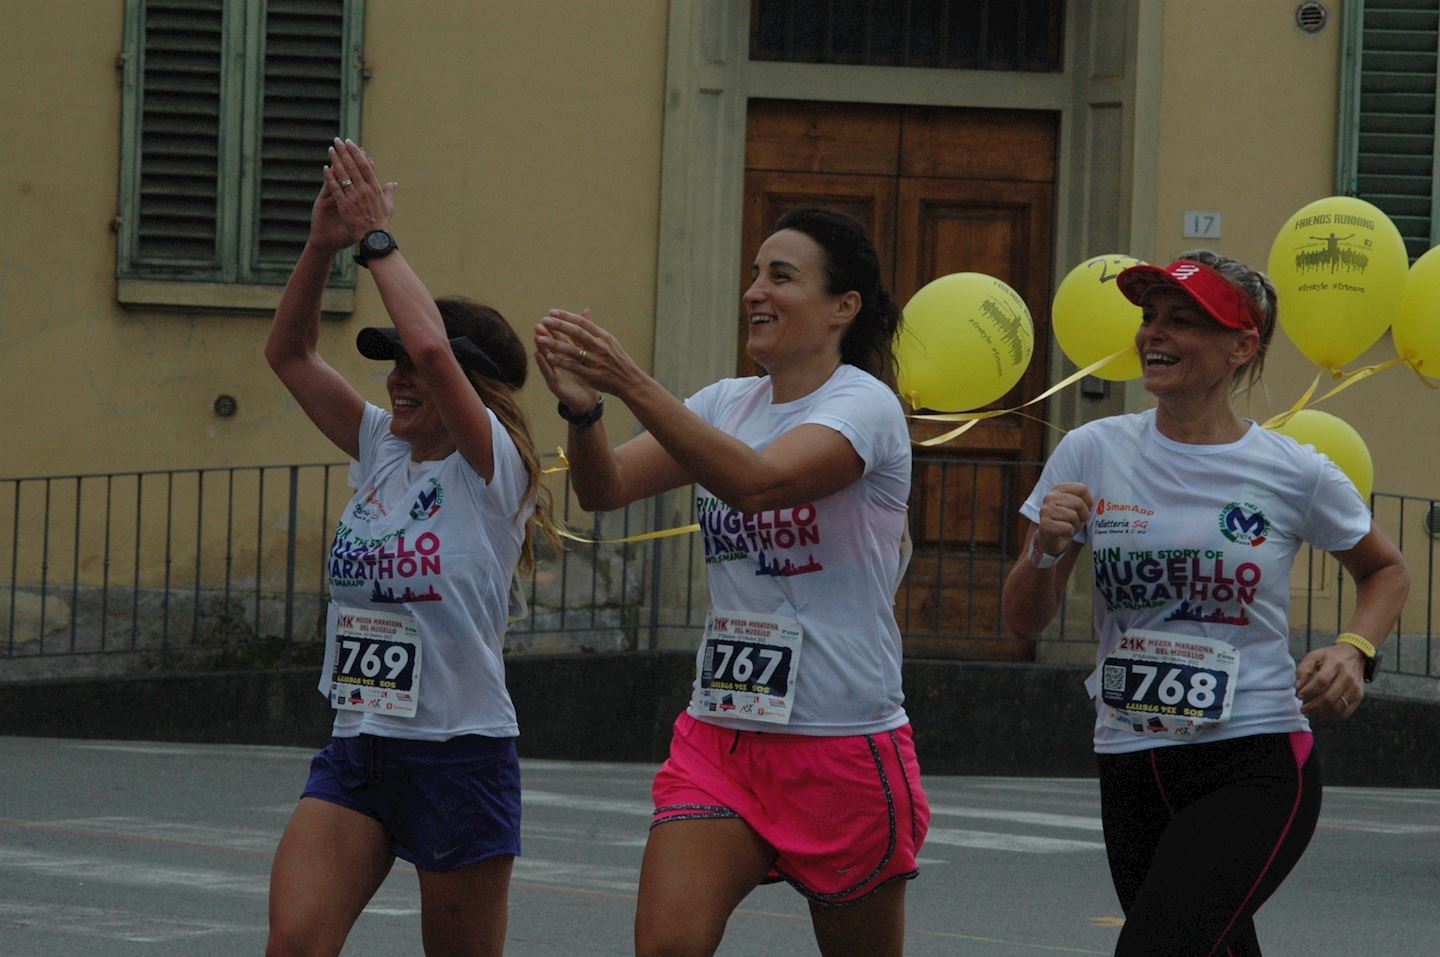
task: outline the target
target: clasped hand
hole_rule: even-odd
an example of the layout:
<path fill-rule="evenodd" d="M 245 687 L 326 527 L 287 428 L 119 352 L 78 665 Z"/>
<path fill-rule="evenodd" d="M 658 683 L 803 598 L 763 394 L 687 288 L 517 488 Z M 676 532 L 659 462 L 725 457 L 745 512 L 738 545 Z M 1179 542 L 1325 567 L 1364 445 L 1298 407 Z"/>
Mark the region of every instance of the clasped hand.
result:
<path fill-rule="evenodd" d="M 334 252 L 355 244 L 370 230 L 386 228 L 394 211 L 396 182 L 379 183 L 373 162 L 362 148 L 349 141 L 336 138 L 329 149 L 330 164 L 324 167 L 322 187 L 312 207 L 310 243 L 327 252 Z"/>

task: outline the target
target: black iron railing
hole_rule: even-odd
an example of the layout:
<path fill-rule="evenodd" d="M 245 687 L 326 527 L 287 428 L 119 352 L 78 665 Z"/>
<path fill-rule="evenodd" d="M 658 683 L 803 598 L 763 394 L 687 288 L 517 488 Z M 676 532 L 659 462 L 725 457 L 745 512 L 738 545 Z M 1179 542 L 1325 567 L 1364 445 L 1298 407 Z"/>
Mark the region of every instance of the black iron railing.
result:
<path fill-rule="evenodd" d="M 319 464 L 146 471 L 0 480 L 0 681 L 53 674 L 154 668 L 157 655 L 170 667 L 270 664 L 316 657 L 323 637 L 328 545 L 338 510 L 350 496 L 344 465 Z M 563 519 L 578 535 L 561 555 L 545 554 L 520 586 L 529 612 L 514 622 L 506 639 L 511 654 L 580 651 L 646 651 L 689 646 L 708 609 L 701 548 L 695 534 L 641 539 L 636 537 L 695 522 L 694 497 L 685 489 L 605 515 L 586 515 L 572 505 L 565 475 L 550 479 Z M 1021 542 L 1016 507 L 1038 474 L 1038 464 L 926 457 L 918 460 L 910 515 L 916 550 L 895 602 L 908 655 L 1035 660 L 1037 644 L 1006 635 L 1000 617 L 1000 589 Z M 1397 633 L 1388 643 L 1385 671 L 1440 679 L 1435 547 L 1440 531 L 1440 507 L 1435 499 L 1377 493 L 1371 498 L 1376 521 L 1407 553 L 1414 585 Z M 1354 590 L 1331 555 L 1302 552 L 1292 583 L 1292 647 L 1297 653 L 1333 639 L 1353 610 Z M 1040 643 L 1078 648 L 1092 642 L 1084 587 L 1074 587 L 1070 604 Z"/>

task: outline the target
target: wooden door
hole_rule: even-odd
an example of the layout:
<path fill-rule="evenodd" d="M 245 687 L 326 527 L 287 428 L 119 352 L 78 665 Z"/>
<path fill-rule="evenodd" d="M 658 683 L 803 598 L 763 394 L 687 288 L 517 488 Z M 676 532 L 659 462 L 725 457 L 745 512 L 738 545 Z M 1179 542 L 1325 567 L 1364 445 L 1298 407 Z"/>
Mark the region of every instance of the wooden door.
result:
<path fill-rule="evenodd" d="M 781 213 L 798 205 L 825 205 L 850 213 L 870 228 L 888 282 L 900 304 L 931 279 L 961 270 L 986 273 L 1011 285 L 1029 305 L 1035 325 L 1035 355 L 1023 379 L 994 407 L 1011 407 L 1042 392 L 1046 381 L 1057 120 L 1055 114 L 1030 111 L 961 109 L 753 100 L 748 121 L 742 286 L 747 285 L 751 259 Z M 985 421 L 940 449 L 917 449 L 911 524 L 918 548 L 897 606 L 908 655 L 1023 660 L 1034 656 L 1032 644 L 1000 635 L 998 601 L 1005 568 L 1017 550 L 1017 507 L 1039 472 L 1016 464 L 1038 461 L 1043 451 L 1043 424 L 1016 415 Z M 742 375 L 756 372 L 743 350 L 746 324 L 740 316 L 737 367 Z M 911 434 L 917 441 L 948 431 L 948 427 L 914 421 Z"/>

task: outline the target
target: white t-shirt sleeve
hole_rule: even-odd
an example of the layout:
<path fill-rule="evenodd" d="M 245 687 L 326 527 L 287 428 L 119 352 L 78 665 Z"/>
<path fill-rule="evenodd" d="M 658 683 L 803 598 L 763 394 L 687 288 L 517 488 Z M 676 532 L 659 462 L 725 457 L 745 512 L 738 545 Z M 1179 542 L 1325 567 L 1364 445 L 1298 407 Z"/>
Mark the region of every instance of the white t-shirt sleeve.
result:
<path fill-rule="evenodd" d="M 1314 546 L 1330 552 L 1345 551 L 1355 546 L 1369 531 L 1372 525 L 1372 517 L 1365 502 L 1352 482 L 1330 459 L 1303 447 L 1302 452 L 1318 460 L 1315 464 L 1318 471 L 1314 492 L 1310 499 L 1311 504 L 1304 521 L 1302 537 Z"/>
<path fill-rule="evenodd" d="M 1037 484 L 1020 508 L 1020 513 L 1032 522 L 1038 522 L 1041 506 L 1046 495 L 1060 482 L 1077 482 L 1088 485 L 1085 473 L 1085 451 L 1089 444 L 1083 431 L 1076 430 L 1067 434 L 1056 447 L 1045 464 Z M 1080 543 L 1087 542 L 1088 526 L 1080 529 L 1073 540 Z"/>
<path fill-rule="evenodd" d="M 358 490 L 367 477 L 373 473 L 379 457 L 379 450 L 383 442 L 391 437 L 389 429 L 391 418 L 391 413 L 371 403 L 366 403 L 362 416 L 358 436 L 359 458 L 351 461 L 347 477 L 347 481 L 351 488 Z"/>
<path fill-rule="evenodd" d="M 864 475 L 893 462 L 908 449 L 909 438 L 898 398 L 878 380 L 858 374 L 824 399 L 807 418 L 807 423 L 819 424 L 833 429 L 846 438 L 864 462 Z"/>
<path fill-rule="evenodd" d="M 492 431 L 492 452 L 494 471 L 489 484 L 466 461 L 460 472 L 466 485 L 468 495 L 477 503 L 488 503 L 489 509 L 499 516 L 508 518 L 517 514 L 528 484 L 528 478 L 518 450 L 512 438 L 493 412 L 487 409 Z"/>
<path fill-rule="evenodd" d="M 695 392 L 684 400 L 685 406 L 707 423 L 715 424 L 736 379 L 722 379 L 708 385 Z"/>

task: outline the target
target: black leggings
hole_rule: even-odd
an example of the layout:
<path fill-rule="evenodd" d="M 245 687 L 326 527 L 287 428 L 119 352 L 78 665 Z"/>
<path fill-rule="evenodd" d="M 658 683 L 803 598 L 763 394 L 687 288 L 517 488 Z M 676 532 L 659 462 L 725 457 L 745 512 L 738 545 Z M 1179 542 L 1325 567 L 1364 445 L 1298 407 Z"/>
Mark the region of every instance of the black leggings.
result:
<path fill-rule="evenodd" d="M 1309 733 L 1282 733 L 1156 748 L 1128 754 L 1099 755 L 1102 819 L 1112 879 L 1126 917 L 1115 957 L 1257 957 L 1261 954 L 1252 916 L 1295 866 L 1312 836 L 1320 810 L 1322 790 L 1320 770 Z"/>

